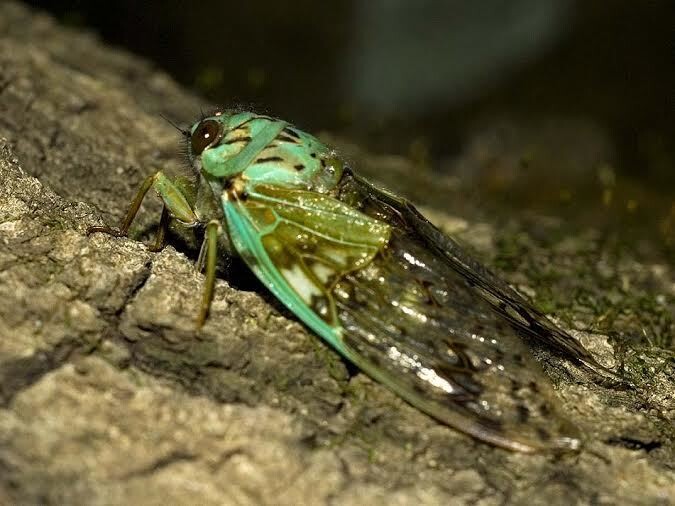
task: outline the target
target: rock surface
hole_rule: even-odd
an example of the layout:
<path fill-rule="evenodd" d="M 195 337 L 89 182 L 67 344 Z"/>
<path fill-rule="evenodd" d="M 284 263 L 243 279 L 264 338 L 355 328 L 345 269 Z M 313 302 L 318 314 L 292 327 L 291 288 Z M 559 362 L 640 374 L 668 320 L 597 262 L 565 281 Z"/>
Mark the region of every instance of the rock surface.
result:
<path fill-rule="evenodd" d="M 87 226 L 119 220 L 141 180 L 156 168 L 180 171 L 175 131 L 157 116 L 189 119 L 203 104 L 148 63 L 103 45 L 90 35 L 61 28 L 48 17 L 11 2 L 0 3 L 0 430 L 0 504 L 564 504 L 581 503 L 668 504 L 675 496 L 674 363 L 663 336 L 673 332 L 672 303 L 675 293 L 671 266 L 665 263 L 642 264 L 630 249 L 616 253 L 591 232 L 542 241 L 515 226 L 501 230 L 447 216 L 439 199 L 429 213 L 439 225 L 455 232 L 485 258 L 497 265 L 508 280 L 544 307 L 561 309 L 560 294 L 571 287 L 588 295 L 556 313 L 601 360 L 621 367 L 636 388 L 622 391 L 597 384 L 570 365 L 543 351 L 539 353 L 568 414 L 588 435 L 588 443 L 578 455 L 516 455 L 476 442 L 430 419 L 350 367 L 275 302 L 244 271 L 219 280 L 210 319 L 199 333 L 193 326 L 203 277 L 193 269 L 194 246 L 188 234 L 174 233 L 172 245 L 154 254 L 141 242 L 158 218 L 159 204 L 148 198 L 130 240 L 84 235 Z M 386 168 L 389 186 L 404 185 L 417 198 L 432 186 L 425 174 L 413 179 L 409 161 L 360 153 L 365 166 Z M 612 320 L 614 330 L 642 329 L 646 337 L 660 335 L 659 346 L 629 346 L 599 325 L 606 305 L 623 308 Z M 548 232 L 559 225 L 543 221 Z M 617 279 L 630 288 L 617 291 Z"/>

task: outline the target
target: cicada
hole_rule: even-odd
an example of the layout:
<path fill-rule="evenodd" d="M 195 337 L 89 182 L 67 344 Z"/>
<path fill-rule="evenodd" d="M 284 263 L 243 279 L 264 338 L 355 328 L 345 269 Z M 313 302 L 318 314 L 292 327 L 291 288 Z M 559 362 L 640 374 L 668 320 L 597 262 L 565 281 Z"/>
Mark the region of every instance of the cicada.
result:
<path fill-rule="evenodd" d="M 581 444 L 579 433 L 560 413 L 551 384 L 532 354 L 525 337 L 532 338 L 576 363 L 598 371 L 604 369 L 578 341 L 558 327 L 420 214 L 410 202 L 367 181 L 351 169 L 331 148 L 312 135 L 280 119 L 248 112 L 218 111 L 182 131 L 194 177 L 189 189 L 160 172 L 145 179 L 120 228 L 92 227 L 89 232 L 103 232 L 119 236 L 125 235 L 149 188 L 155 189 L 164 204 L 155 249 L 161 248 L 170 218 L 189 226 L 204 226 L 205 232 L 198 264 L 205 269 L 205 286 L 197 325 L 205 323 L 212 297 L 219 252 L 240 257 L 266 288 L 294 315 L 350 362 L 417 408 L 443 423 L 478 439 L 514 451 L 574 450 Z"/>

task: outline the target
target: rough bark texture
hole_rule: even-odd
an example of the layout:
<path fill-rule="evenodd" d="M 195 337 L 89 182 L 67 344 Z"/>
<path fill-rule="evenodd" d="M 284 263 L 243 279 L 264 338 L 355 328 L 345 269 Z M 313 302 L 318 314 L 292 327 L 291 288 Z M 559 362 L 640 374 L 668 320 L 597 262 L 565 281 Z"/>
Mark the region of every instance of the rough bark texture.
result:
<path fill-rule="evenodd" d="M 148 63 L 100 44 L 93 36 L 64 29 L 46 17 L 11 2 L 0 4 L 0 407 L 0 504 L 482 504 L 667 503 L 675 497 L 673 353 L 654 346 L 620 351 L 604 332 L 576 332 L 586 345 L 606 363 L 623 364 L 636 389 L 621 391 L 601 385 L 560 359 L 540 352 L 566 411 L 588 435 L 588 443 L 578 455 L 516 455 L 474 441 L 430 419 L 350 367 L 284 310 L 243 272 L 219 279 L 210 320 L 199 333 L 193 326 L 203 277 L 193 269 L 191 240 L 178 240 L 158 254 L 149 252 L 141 241 L 160 214 L 156 199 L 148 199 L 130 240 L 85 235 L 86 226 L 119 220 L 141 180 L 156 168 L 179 169 L 175 132 L 156 113 L 190 119 L 201 103 Z M 589 329 L 598 317 L 594 300 L 610 278 L 630 284 L 632 290 L 612 292 L 611 304 L 623 309 L 614 326 L 636 325 L 648 332 L 671 333 L 674 286 L 670 265 L 639 263 L 628 250 L 606 251 L 593 232 L 550 240 L 546 248 L 524 232 L 467 223 L 444 215 L 440 198 L 431 213 L 439 225 L 454 229 L 486 259 L 504 259 L 503 247 L 516 248 L 517 265 L 502 264 L 505 277 L 539 301 L 547 286 L 553 303 L 568 284 L 589 289 L 589 298 L 573 306 L 573 326 Z M 416 198 L 431 185 L 420 175 L 416 184 L 406 160 L 362 155 L 366 164 L 407 179 L 389 177 L 390 186 L 402 185 Z M 536 277 L 551 268 L 557 276 Z M 444 183 L 433 182 L 437 195 Z"/>

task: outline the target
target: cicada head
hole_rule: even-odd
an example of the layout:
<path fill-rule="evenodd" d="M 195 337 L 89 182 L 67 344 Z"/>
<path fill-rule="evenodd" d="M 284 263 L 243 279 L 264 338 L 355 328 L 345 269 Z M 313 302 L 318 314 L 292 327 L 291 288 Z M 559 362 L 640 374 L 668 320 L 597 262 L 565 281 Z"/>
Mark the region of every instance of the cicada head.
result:
<path fill-rule="evenodd" d="M 310 189 L 322 192 L 334 186 L 342 174 L 342 164 L 329 149 L 315 137 L 292 126 L 281 120 L 248 112 L 225 112 L 214 113 L 194 124 L 190 130 L 188 150 L 190 165 L 199 173 L 209 178 L 231 179 L 245 172 L 245 179 L 272 184 Z"/>

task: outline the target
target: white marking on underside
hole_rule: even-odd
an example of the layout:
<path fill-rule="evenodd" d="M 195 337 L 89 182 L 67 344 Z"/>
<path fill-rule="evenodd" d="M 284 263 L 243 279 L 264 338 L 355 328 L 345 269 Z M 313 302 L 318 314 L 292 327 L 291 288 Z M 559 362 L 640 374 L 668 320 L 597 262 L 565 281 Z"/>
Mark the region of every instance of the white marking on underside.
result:
<path fill-rule="evenodd" d="M 323 295 L 321 289 L 314 284 L 301 268 L 299 265 L 295 265 L 292 269 L 284 269 L 281 271 L 283 276 L 289 284 L 307 304 L 310 304 L 313 296 Z"/>

